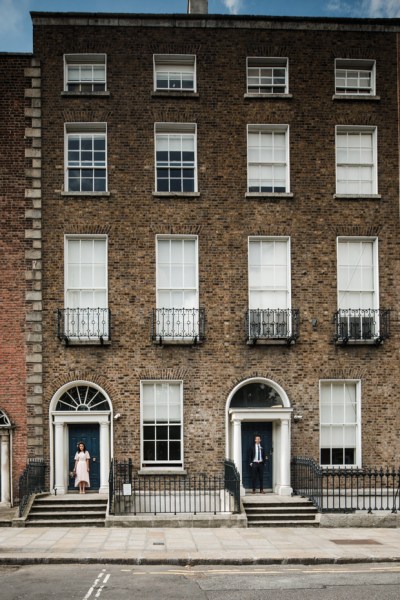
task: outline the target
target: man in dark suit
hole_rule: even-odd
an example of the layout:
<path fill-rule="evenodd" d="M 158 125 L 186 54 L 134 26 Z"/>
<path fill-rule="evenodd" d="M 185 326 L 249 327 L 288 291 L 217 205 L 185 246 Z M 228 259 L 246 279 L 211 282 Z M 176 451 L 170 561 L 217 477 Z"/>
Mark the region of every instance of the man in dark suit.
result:
<path fill-rule="evenodd" d="M 249 449 L 249 454 L 248 454 L 252 477 L 252 481 L 253 495 L 256 491 L 256 485 L 258 479 L 260 486 L 260 493 L 264 493 L 263 486 L 263 477 L 264 465 L 266 458 L 264 450 L 261 444 L 261 437 L 257 434 L 254 439 L 254 442 Z"/>

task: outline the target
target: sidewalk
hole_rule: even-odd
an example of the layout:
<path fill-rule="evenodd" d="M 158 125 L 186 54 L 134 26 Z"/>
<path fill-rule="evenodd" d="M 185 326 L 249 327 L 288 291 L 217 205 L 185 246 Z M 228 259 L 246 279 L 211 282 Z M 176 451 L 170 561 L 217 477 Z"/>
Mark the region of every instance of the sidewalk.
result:
<path fill-rule="evenodd" d="M 0 532 L 0 564 L 71 563 L 168 564 L 184 565 L 193 564 L 282 564 L 297 563 L 308 564 L 374 562 L 400 562 L 400 529 L 364 528 L 221 528 L 79 528 L 68 527 L 60 528 L 17 528 L 1 527 Z"/>

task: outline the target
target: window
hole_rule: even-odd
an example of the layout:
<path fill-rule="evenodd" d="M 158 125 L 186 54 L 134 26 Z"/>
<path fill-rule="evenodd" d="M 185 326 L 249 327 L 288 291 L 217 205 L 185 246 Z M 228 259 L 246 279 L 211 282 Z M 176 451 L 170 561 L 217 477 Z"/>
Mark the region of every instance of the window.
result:
<path fill-rule="evenodd" d="M 281 238 L 249 238 L 249 338 L 286 338 L 290 335 L 291 323 L 289 316 L 289 310 L 291 305 L 290 288 L 290 238 L 279 237 Z"/>
<path fill-rule="evenodd" d="M 141 383 L 142 446 L 142 467 L 174 467 L 181 468 L 183 464 L 183 434 L 182 429 L 183 393 L 181 381 L 146 381 Z"/>
<path fill-rule="evenodd" d="M 64 56 L 65 82 L 64 91 L 85 93 L 98 92 L 106 91 L 106 54 L 68 54 Z"/>
<path fill-rule="evenodd" d="M 247 57 L 247 94 L 288 94 L 288 58 L 283 58 Z"/>
<path fill-rule="evenodd" d="M 361 430 L 360 389 L 360 381 L 320 381 L 320 465 L 331 465 L 342 466 L 349 465 L 361 467 Z"/>
<path fill-rule="evenodd" d="M 196 124 L 157 123 L 155 127 L 156 167 L 156 188 L 157 192 L 168 192 L 172 193 L 197 192 L 196 128 Z"/>
<path fill-rule="evenodd" d="M 248 125 L 248 192 L 263 193 L 284 193 L 289 192 L 289 130 L 287 125 Z"/>
<path fill-rule="evenodd" d="M 379 336 L 379 326 L 378 267 L 378 252 L 377 239 L 338 238 L 337 250 L 338 256 L 338 299 L 339 323 L 338 337 L 353 340 L 371 340 Z"/>
<path fill-rule="evenodd" d="M 102 123 L 67 123 L 66 128 L 66 176 L 65 187 L 68 192 L 105 192 L 107 189 L 107 173 L 106 124 Z"/>
<path fill-rule="evenodd" d="M 340 195 L 373 195 L 377 194 L 377 154 L 376 143 L 377 133 L 375 127 L 352 127 L 338 126 L 336 129 L 336 193 Z"/>
<path fill-rule="evenodd" d="M 370 60 L 335 59 L 335 93 L 341 95 L 375 95 L 375 61 Z"/>
<path fill-rule="evenodd" d="M 195 73 L 196 63 L 196 59 L 195 55 L 175 55 L 171 54 L 161 55 L 154 55 L 154 89 L 157 91 L 181 91 L 196 92 L 196 77 Z"/>
<path fill-rule="evenodd" d="M 108 338 L 108 302 L 107 279 L 107 236 L 66 236 L 65 241 L 65 301 L 64 332 L 67 337 L 92 338 Z"/>
<path fill-rule="evenodd" d="M 157 335 L 168 341 L 168 339 L 186 339 L 190 340 L 198 336 L 199 330 L 198 258 L 197 245 L 197 237 L 187 237 L 175 236 L 169 237 L 157 236 Z"/>

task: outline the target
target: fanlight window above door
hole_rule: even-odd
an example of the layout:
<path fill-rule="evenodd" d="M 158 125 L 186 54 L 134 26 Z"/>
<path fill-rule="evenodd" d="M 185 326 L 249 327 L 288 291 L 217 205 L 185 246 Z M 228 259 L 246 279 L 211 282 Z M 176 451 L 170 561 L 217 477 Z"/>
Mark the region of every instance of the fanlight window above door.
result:
<path fill-rule="evenodd" d="M 99 390 L 93 387 L 85 385 L 71 387 L 62 394 L 56 405 L 56 411 L 110 411 L 110 405 L 104 394 Z"/>
<path fill-rule="evenodd" d="M 7 428 L 11 427 L 11 424 L 9 419 L 5 413 L 0 408 L 0 428 Z"/>

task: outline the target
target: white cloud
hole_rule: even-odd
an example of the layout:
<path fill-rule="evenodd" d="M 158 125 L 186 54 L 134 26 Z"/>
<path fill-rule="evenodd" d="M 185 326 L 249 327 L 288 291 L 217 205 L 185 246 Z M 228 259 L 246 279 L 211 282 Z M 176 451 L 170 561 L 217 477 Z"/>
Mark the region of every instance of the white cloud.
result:
<path fill-rule="evenodd" d="M 226 7 L 230 12 L 232 14 L 238 14 L 242 6 L 242 0 L 223 0 L 224 3 Z"/>
<path fill-rule="evenodd" d="M 400 5 L 399 0 L 328 0 L 326 4 L 327 11 L 332 13 L 336 16 L 362 18 L 400 18 Z"/>

